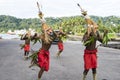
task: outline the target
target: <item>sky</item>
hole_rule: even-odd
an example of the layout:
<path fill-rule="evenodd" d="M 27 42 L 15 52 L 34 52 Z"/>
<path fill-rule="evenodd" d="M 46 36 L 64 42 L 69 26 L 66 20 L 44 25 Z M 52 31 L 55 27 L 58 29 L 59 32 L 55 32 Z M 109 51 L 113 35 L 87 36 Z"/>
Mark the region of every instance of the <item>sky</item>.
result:
<path fill-rule="evenodd" d="M 72 16 L 81 15 L 81 13 L 80 9 L 77 5 L 78 2 L 82 7 L 83 9 L 87 10 L 88 14 L 88 15 L 103 16 L 103 17 L 108 16 L 114 15 L 116 16 L 120 16 L 120 0 L 0 0 L 0 15 L 8 15 L 13 16 L 19 18 L 37 18 L 38 16 L 38 10 L 36 2 L 39 2 L 42 7 L 42 12 L 43 12 L 45 17 L 59 17 Z"/>

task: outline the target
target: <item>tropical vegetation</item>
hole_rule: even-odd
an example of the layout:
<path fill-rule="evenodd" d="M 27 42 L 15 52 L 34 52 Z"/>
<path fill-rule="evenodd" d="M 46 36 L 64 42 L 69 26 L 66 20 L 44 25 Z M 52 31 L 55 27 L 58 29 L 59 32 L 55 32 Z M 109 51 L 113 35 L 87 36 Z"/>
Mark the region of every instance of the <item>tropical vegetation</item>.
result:
<path fill-rule="evenodd" d="M 47 17 L 46 20 L 47 24 L 50 24 L 48 25 L 52 27 L 52 28 L 57 30 L 60 26 L 62 26 L 64 31 L 69 34 L 78 35 L 83 35 L 83 32 L 84 34 L 86 28 L 86 24 L 84 18 L 81 16 L 73 16 L 69 17 L 56 17 L 58 18 L 51 17 Z M 31 18 L 25 19 L 17 18 L 12 16 L 4 15 L 0 15 L 0 32 L 4 32 L 2 31 L 7 32 L 9 28 L 10 29 L 13 30 L 11 31 L 16 30 L 25 29 L 32 28 L 36 30 L 37 32 L 41 32 L 41 23 L 39 19 L 40 18 Z M 93 19 L 99 26 L 99 30 L 102 32 L 103 32 L 105 28 L 106 29 L 109 31 L 110 35 L 111 36 L 112 36 L 116 33 L 120 33 L 120 17 L 112 16 L 105 17 L 95 16 L 90 16 L 92 20 Z"/>

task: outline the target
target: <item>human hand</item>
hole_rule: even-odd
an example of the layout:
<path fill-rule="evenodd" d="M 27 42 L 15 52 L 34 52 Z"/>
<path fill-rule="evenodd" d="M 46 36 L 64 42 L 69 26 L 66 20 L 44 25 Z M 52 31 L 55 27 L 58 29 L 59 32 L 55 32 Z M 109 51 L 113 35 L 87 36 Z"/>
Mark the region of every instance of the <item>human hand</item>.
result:
<path fill-rule="evenodd" d="M 44 14 L 41 12 L 39 12 L 38 16 L 42 19 Z"/>

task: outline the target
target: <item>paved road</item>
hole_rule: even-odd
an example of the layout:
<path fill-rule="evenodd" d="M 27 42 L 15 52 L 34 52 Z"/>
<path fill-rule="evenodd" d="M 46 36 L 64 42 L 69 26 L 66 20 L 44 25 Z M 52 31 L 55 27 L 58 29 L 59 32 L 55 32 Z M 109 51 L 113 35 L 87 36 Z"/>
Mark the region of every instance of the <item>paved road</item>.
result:
<path fill-rule="evenodd" d="M 69 42 L 71 41 L 63 43 L 65 44 L 65 49 L 61 56 L 61 58 L 56 58 L 57 46 L 58 45 L 53 44 L 50 50 L 51 53 L 50 58 L 51 58 L 50 62 L 50 69 L 49 71 L 44 73 L 42 79 L 43 80 L 82 80 L 83 66 L 83 54 L 84 46 L 82 46 L 81 42 Z M 19 44 L 23 43 L 23 41 L 15 40 L 0 40 L 0 80 L 37 80 L 37 75 L 39 68 L 35 67 L 29 68 L 28 67 L 30 64 L 30 60 L 26 61 L 23 60 L 23 50 L 20 50 Z M 98 63 L 99 63 L 97 71 L 97 80 L 120 80 L 120 50 L 109 48 L 99 47 L 98 52 Z M 87 80 L 92 80 L 92 75 L 90 70 L 87 77 Z M 39 43 L 33 46 L 32 47 L 32 48 L 37 50 L 38 49 L 40 44 Z"/>

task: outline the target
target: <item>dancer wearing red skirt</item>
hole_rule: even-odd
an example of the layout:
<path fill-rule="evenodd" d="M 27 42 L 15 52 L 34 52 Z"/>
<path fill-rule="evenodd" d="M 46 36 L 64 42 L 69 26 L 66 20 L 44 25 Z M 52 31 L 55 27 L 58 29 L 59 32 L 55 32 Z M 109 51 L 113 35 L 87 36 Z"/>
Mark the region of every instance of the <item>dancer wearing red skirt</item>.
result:
<path fill-rule="evenodd" d="M 26 60 L 29 54 L 30 48 L 30 36 L 31 38 L 30 30 L 29 32 L 22 36 L 21 39 L 21 40 L 25 40 L 24 51 L 24 56 Z"/>
<path fill-rule="evenodd" d="M 59 29 L 59 32 L 57 33 L 58 43 L 57 43 L 59 51 L 57 53 L 57 57 L 59 57 L 61 53 L 64 49 L 64 47 L 62 37 L 64 37 L 66 35 L 63 31 L 61 26 Z"/>
<path fill-rule="evenodd" d="M 97 61 L 97 53 L 96 42 L 97 40 L 101 42 L 103 41 L 103 37 L 105 36 L 101 36 L 98 31 L 98 25 L 87 15 L 87 11 L 82 10 L 82 14 L 85 18 L 85 20 L 87 24 L 87 30 L 83 37 L 83 41 L 86 48 L 85 47 L 84 54 L 84 65 L 83 80 L 87 79 L 86 78 L 86 76 L 90 68 L 91 69 L 92 69 L 93 76 L 93 80 L 96 80 L 96 75 Z M 107 32 L 103 33 L 106 34 L 107 34 Z"/>
<path fill-rule="evenodd" d="M 57 34 L 52 30 L 53 29 L 49 27 L 46 23 L 45 19 L 43 18 L 43 14 L 40 10 L 39 15 L 42 25 L 42 31 L 43 33 L 39 35 L 37 34 L 36 34 L 31 38 L 34 39 L 41 39 L 42 45 L 38 53 L 38 63 L 37 63 L 40 68 L 40 70 L 38 74 L 38 80 L 40 80 L 44 71 L 48 71 L 49 70 L 50 56 L 49 50 L 51 46 L 52 43 L 57 36 Z"/>

